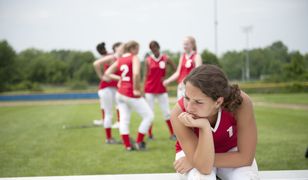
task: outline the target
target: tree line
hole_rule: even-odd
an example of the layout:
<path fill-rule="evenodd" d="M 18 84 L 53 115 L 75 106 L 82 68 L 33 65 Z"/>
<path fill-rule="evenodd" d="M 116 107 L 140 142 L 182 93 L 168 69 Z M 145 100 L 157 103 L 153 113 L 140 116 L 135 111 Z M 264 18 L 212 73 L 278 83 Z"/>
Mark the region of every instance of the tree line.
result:
<path fill-rule="evenodd" d="M 41 84 L 62 85 L 79 85 L 98 84 L 99 80 L 96 76 L 92 64 L 96 58 L 91 51 L 60 50 L 44 51 L 38 49 L 30 48 L 17 53 L 7 41 L 4 40 L 0 42 L 0 91 L 23 90 L 29 89 L 32 90 L 39 90 Z M 289 52 L 288 47 L 278 40 L 269 46 L 262 48 L 256 48 L 248 51 L 250 62 L 250 76 L 253 81 L 281 82 L 292 81 L 308 81 L 308 53 L 302 54 L 298 51 Z M 204 64 L 215 64 L 221 67 L 226 73 L 230 80 L 240 81 L 244 79 L 245 67 L 245 51 L 229 51 L 225 53 L 219 58 L 214 54 L 206 49 L 200 52 Z M 180 57 L 180 52 L 173 52 L 166 50 L 165 52 L 177 65 Z M 173 70 L 169 69 L 168 75 L 172 74 Z"/>

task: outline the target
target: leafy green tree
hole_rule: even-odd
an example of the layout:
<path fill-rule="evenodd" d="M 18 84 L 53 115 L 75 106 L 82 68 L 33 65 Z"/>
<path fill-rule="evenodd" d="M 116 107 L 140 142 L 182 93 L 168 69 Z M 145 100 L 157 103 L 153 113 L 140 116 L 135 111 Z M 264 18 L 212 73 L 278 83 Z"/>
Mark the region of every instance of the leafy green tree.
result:
<path fill-rule="evenodd" d="M 216 55 L 211 52 L 207 50 L 203 50 L 201 54 L 201 57 L 203 61 L 203 64 L 213 64 L 221 67 L 221 65 Z"/>
<path fill-rule="evenodd" d="M 291 62 L 287 64 L 284 66 L 285 74 L 285 78 L 291 80 L 297 80 L 306 72 L 304 58 L 298 51 L 296 52 L 292 52 L 290 55 Z"/>
<path fill-rule="evenodd" d="M 227 75 L 229 79 L 234 80 L 241 80 L 244 74 L 243 75 L 244 59 L 244 54 L 243 52 L 229 51 L 230 52 L 226 52 L 222 57 L 220 61 L 222 67 L 224 71 Z"/>
<path fill-rule="evenodd" d="M 8 89 L 10 84 L 14 79 L 15 67 L 14 68 L 16 54 L 13 48 L 9 45 L 7 41 L 0 41 L 0 91 L 3 91 Z"/>

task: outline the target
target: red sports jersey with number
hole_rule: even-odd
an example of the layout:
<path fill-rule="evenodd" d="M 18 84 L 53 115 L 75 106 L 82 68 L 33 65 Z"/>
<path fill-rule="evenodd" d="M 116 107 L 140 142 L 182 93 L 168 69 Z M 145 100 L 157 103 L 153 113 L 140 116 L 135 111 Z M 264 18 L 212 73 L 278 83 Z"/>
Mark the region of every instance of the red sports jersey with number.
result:
<path fill-rule="evenodd" d="M 145 93 L 150 93 L 157 94 L 164 93 L 166 92 L 166 88 L 167 87 L 163 86 L 163 82 L 166 72 L 166 65 L 168 57 L 164 54 L 162 54 L 157 58 L 153 55 L 147 57 L 146 62 L 147 60 L 147 72 L 145 86 L 145 90 L 144 88 Z"/>
<path fill-rule="evenodd" d="M 194 69 L 196 65 L 195 62 L 195 58 L 197 53 L 195 52 L 191 53 L 193 54 L 188 55 L 185 53 L 183 54 L 182 59 L 180 70 L 180 72 L 179 76 L 177 80 L 178 83 L 181 83 L 185 78 L 191 71 L 192 70 Z"/>
<path fill-rule="evenodd" d="M 229 112 L 224 110 L 219 110 L 217 120 L 214 128 L 212 128 L 211 127 L 213 136 L 215 151 L 215 153 L 222 153 L 227 152 L 231 149 L 237 146 L 237 131 L 236 120 L 233 115 Z M 186 112 L 184 104 L 184 98 L 181 98 L 178 102 L 178 104 L 181 108 L 183 112 Z M 178 140 L 176 143 L 176 152 L 178 152 L 182 150 L 182 149 Z M 192 130 L 198 137 L 199 133 L 199 129 L 197 128 L 193 128 Z"/>
<path fill-rule="evenodd" d="M 123 95 L 134 98 L 137 98 L 141 96 L 135 96 L 133 93 L 133 57 L 134 57 L 131 53 L 130 55 L 123 57 L 119 58 L 118 61 L 118 66 L 117 68 L 119 73 L 121 77 L 120 82 L 120 87 L 118 88 L 118 92 Z"/>
<path fill-rule="evenodd" d="M 105 88 L 108 87 L 112 87 L 117 88 L 117 81 L 113 80 L 112 80 L 108 82 L 107 82 L 103 80 L 101 80 L 99 84 L 99 88 L 100 90 Z M 110 65 L 108 64 L 104 64 L 103 68 L 104 70 L 104 72 L 108 69 Z"/>

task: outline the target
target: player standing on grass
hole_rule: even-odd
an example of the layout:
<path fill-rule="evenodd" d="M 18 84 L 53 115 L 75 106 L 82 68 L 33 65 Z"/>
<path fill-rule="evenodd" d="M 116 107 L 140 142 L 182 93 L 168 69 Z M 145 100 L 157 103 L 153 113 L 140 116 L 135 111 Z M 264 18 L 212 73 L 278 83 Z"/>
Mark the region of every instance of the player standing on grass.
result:
<path fill-rule="evenodd" d="M 100 120 L 95 120 L 93 124 L 100 125 L 104 124 L 103 125 L 105 129 L 106 137 L 106 143 L 109 144 L 113 144 L 117 143 L 112 136 L 111 128 L 112 126 L 112 120 L 113 106 L 115 103 L 115 96 L 117 89 L 117 84 L 118 82 L 114 80 L 108 82 L 104 80 L 103 81 L 103 77 L 102 66 L 104 71 L 106 71 L 111 64 L 116 61 L 116 59 L 120 56 L 120 52 L 119 47 L 122 43 L 114 43 L 113 48 L 114 54 L 108 54 L 105 47 L 105 43 L 101 43 L 97 45 L 97 50 L 102 56 L 102 57 L 94 62 L 93 65 L 97 74 L 101 81 L 100 82 L 99 87 L 98 94 L 100 101 L 100 105 L 102 116 L 102 121 Z M 119 114 L 117 109 L 118 121 L 119 119 Z"/>
<path fill-rule="evenodd" d="M 173 132 L 172 126 L 170 120 L 170 110 L 169 105 L 168 94 L 166 88 L 163 84 L 163 81 L 166 74 L 166 70 L 167 66 L 165 65 L 170 65 L 175 71 L 176 67 L 173 61 L 169 59 L 167 55 L 160 53 L 160 47 L 157 41 L 150 41 L 149 47 L 153 53 L 146 57 L 145 66 L 145 75 L 146 73 L 144 93 L 145 91 L 145 97 L 153 112 L 154 112 L 154 100 L 157 99 L 161 109 L 170 133 L 170 139 L 175 140 L 176 138 Z M 152 129 L 153 125 L 152 123 L 148 133 L 150 139 L 153 139 Z"/>
<path fill-rule="evenodd" d="M 183 46 L 184 50 L 184 52 L 181 56 L 179 62 L 176 72 L 163 82 L 164 86 L 166 86 L 170 83 L 176 80 L 178 84 L 177 89 L 177 98 L 180 99 L 184 94 L 185 89 L 183 83 L 184 78 L 190 73 L 190 71 L 199 66 L 202 64 L 202 60 L 200 55 L 197 53 L 197 49 L 195 37 L 187 36 L 184 40 Z"/>
<path fill-rule="evenodd" d="M 140 73 L 141 71 L 139 58 L 137 56 L 139 49 L 139 44 L 134 41 L 128 41 L 124 46 L 124 54 L 113 64 L 108 69 L 105 73 L 108 78 L 112 79 L 119 80 L 119 86 L 116 98 L 121 116 L 120 117 L 120 132 L 124 146 L 125 146 L 126 150 L 130 151 L 134 149 L 139 150 L 145 149 L 144 135 L 148 132 L 154 116 L 151 109 L 142 96 L 140 84 Z M 131 111 L 134 109 L 142 118 L 142 120 L 139 127 L 136 141 L 133 146 L 129 135 L 129 126 L 131 118 Z M 118 71 L 120 72 L 120 76 L 115 74 L 113 74 Z"/>
<path fill-rule="evenodd" d="M 216 179 L 216 175 L 222 179 L 235 180 L 248 180 L 259 179 L 258 174 L 258 168 L 254 158 L 256 149 L 257 139 L 257 132 L 252 103 L 248 95 L 241 91 L 237 85 L 230 85 L 226 76 L 217 66 L 211 65 L 202 65 L 191 72 L 184 80 L 185 89 L 185 97 L 180 99 L 172 112 L 171 116 L 172 124 L 178 139 L 176 146 L 176 159 L 174 166 L 177 172 L 183 174 L 183 176 L 189 179 Z"/>

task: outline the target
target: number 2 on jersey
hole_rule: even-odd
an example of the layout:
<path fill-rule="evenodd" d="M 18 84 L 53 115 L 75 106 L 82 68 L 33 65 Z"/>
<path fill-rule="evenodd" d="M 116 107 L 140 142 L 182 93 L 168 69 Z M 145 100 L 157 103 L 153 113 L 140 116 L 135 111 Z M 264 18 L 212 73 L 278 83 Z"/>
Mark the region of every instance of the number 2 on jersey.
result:
<path fill-rule="evenodd" d="M 121 75 L 122 79 L 122 81 L 130 81 L 130 77 L 127 76 L 127 74 L 129 71 L 129 67 L 125 64 L 124 64 L 120 66 L 120 71 L 122 71 Z"/>

